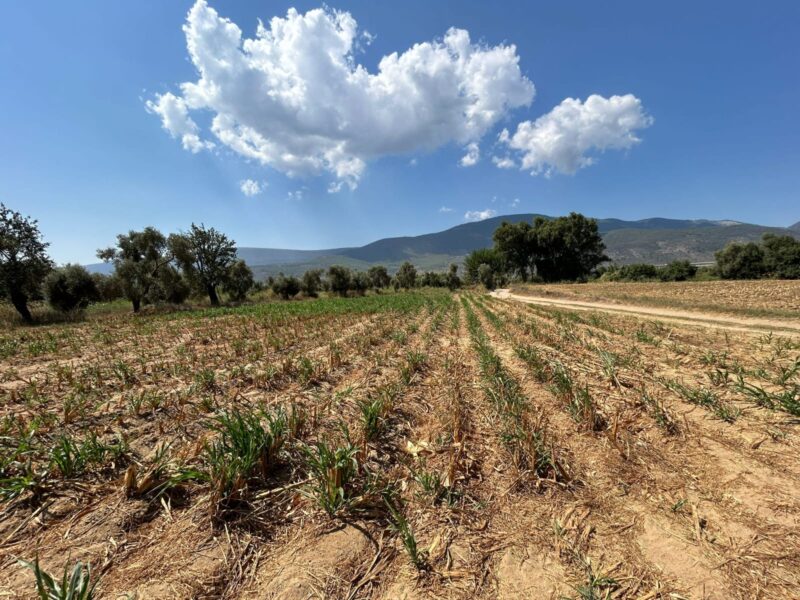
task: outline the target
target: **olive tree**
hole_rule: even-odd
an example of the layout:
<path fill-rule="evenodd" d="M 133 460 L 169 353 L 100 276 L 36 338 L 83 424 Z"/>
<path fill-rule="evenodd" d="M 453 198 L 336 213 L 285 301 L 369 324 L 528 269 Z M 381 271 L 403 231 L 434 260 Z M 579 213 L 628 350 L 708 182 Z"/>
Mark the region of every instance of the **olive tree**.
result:
<path fill-rule="evenodd" d="M 311 269 L 304 272 L 301 282 L 301 290 L 307 297 L 317 297 L 319 291 L 322 287 L 322 269 Z"/>
<path fill-rule="evenodd" d="M 390 285 L 391 281 L 391 277 L 389 275 L 386 267 L 382 265 L 376 265 L 369 268 L 367 272 L 370 282 L 371 287 L 377 291 Z"/>
<path fill-rule="evenodd" d="M 87 270 L 82 265 L 68 264 L 63 267 L 51 271 L 45 279 L 44 286 L 45 294 L 50 305 L 59 311 L 66 312 L 86 308 L 90 302 L 96 302 L 101 298 L 95 280 Z"/>
<path fill-rule="evenodd" d="M 202 224 L 197 227 L 193 222 L 188 233 L 170 235 L 169 246 L 177 262 L 190 282 L 207 293 L 212 306 L 219 306 L 220 302 L 216 289 L 223 284 L 230 268 L 236 260 L 236 249 L 235 242 L 222 233 L 213 228 L 207 228 Z"/>
<path fill-rule="evenodd" d="M 8 298 L 24 321 L 29 323 L 33 320 L 27 304 L 29 300 L 38 296 L 44 279 L 52 268 L 52 262 L 47 254 L 48 243 L 43 242 L 37 221 L 23 215 L 8 208 L 4 204 L 0 204 L 0 297 Z"/>
<path fill-rule="evenodd" d="M 399 286 L 405 289 L 409 289 L 416 286 L 417 271 L 413 264 L 406 260 L 400 267 L 395 276 L 396 281 Z"/>
<path fill-rule="evenodd" d="M 286 300 L 296 295 L 300 292 L 301 286 L 300 282 L 295 276 L 285 276 L 281 273 L 274 281 L 271 287 L 273 292 L 277 295 Z"/>
<path fill-rule="evenodd" d="M 240 302 L 246 299 L 248 293 L 255 285 L 253 273 L 245 261 L 240 259 L 234 262 L 229 269 L 223 284 L 223 289 L 229 296 L 234 301 Z"/>
<path fill-rule="evenodd" d="M 331 291 L 343 297 L 347 295 L 348 290 L 351 288 L 352 276 L 350 269 L 339 265 L 333 265 L 329 267 L 327 277 L 329 286 Z"/>
<path fill-rule="evenodd" d="M 148 227 L 141 231 L 132 231 L 117 236 L 117 246 L 97 251 L 97 255 L 102 261 L 113 263 L 115 268 L 115 276 L 120 282 L 123 294 L 132 304 L 134 312 L 139 312 L 142 302 L 147 300 L 152 288 L 158 283 L 161 273 L 173 260 L 166 237 L 154 227 Z"/>

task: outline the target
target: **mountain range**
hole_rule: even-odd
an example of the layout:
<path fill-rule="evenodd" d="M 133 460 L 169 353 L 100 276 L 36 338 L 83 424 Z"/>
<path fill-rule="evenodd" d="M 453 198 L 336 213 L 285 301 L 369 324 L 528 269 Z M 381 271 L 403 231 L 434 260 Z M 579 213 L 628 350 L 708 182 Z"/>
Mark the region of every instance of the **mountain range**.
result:
<path fill-rule="evenodd" d="M 299 274 L 310 268 L 326 268 L 333 264 L 340 264 L 358 269 L 365 269 L 375 264 L 384 264 L 392 271 L 407 259 L 423 270 L 444 270 L 451 262 L 460 263 L 465 255 L 475 249 L 492 246 L 492 233 L 504 221 L 531 221 L 537 216 L 551 217 L 533 214 L 516 214 L 499 216 L 476 222 L 462 224 L 443 231 L 422 235 L 384 238 L 363 246 L 313 250 L 298 250 L 252 247 L 238 247 L 237 252 L 253 269 L 257 277 L 262 278 L 281 272 L 288 274 Z M 800 222 L 786 228 L 770 227 L 727 220 L 687 220 L 652 218 L 634 221 L 608 218 L 598 220 L 599 230 L 606 244 L 609 257 L 619 265 L 640 262 L 662 264 L 678 259 L 687 259 L 695 263 L 705 263 L 714 261 L 714 252 L 731 242 L 759 241 L 764 233 L 791 235 L 800 239 Z M 89 265 L 91 270 L 107 272 L 108 265 Z"/>

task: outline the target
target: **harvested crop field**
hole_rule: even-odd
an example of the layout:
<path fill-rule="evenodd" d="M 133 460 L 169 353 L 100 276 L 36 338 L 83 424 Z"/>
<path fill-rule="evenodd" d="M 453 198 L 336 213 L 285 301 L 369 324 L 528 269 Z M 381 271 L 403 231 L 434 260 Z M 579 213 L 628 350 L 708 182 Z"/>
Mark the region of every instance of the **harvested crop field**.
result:
<path fill-rule="evenodd" d="M 33 574 L 15 560 L 39 558 L 46 571 L 59 574 L 78 560 L 91 563 L 100 598 L 517 598 L 762 599 L 797 598 L 800 587 L 800 439 L 800 338 L 787 335 L 725 331 L 700 325 L 670 324 L 647 318 L 528 305 L 475 292 L 423 291 L 352 298 L 266 303 L 227 309 L 136 316 L 109 313 L 82 323 L 4 329 L 0 335 L 0 594 L 12 598 L 34 598 Z"/>
<path fill-rule="evenodd" d="M 754 280 L 742 281 L 719 280 L 702 282 L 625 282 L 574 284 L 519 285 L 514 287 L 515 292 L 569 299 L 626 303 L 648 306 L 717 312 L 746 316 L 782 317 L 800 319 L 800 280 Z"/>

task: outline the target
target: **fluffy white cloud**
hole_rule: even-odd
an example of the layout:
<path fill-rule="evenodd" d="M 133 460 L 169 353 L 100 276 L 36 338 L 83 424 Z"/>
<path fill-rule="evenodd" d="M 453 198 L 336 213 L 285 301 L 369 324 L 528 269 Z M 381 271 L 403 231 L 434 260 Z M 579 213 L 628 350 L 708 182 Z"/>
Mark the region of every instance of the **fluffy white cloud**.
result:
<path fill-rule="evenodd" d="M 493 209 L 487 209 L 480 211 L 467 211 L 464 216 L 465 220 L 470 221 L 481 221 L 493 217 L 497 215 L 497 211 Z"/>
<path fill-rule="evenodd" d="M 498 168 L 505 169 L 510 169 L 516 167 L 515 161 L 509 157 L 503 157 L 493 156 L 492 161 Z M 503 130 L 507 135 L 507 130 Z"/>
<path fill-rule="evenodd" d="M 207 141 L 202 141 L 198 135 L 199 129 L 197 125 L 189 115 L 186 103 L 183 98 L 170 93 L 157 96 L 155 101 L 150 100 L 146 102 L 146 110 L 161 117 L 163 128 L 168 131 L 173 138 L 180 138 L 185 149 L 193 153 L 206 149 L 213 149 L 214 143 Z"/>
<path fill-rule="evenodd" d="M 241 181 L 240 182 L 240 188 L 243 194 L 250 197 L 260 194 L 264 189 L 266 187 L 266 183 L 262 183 L 252 179 L 246 179 Z"/>
<path fill-rule="evenodd" d="M 466 153 L 460 160 L 460 165 L 464 167 L 470 167 L 475 165 L 479 160 L 480 156 L 480 152 L 478 144 L 476 142 L 472 142 L 465 147 Z"/>
<path fill-rule="evenodd" d="M 285 18 L 273 17 L 267 25 L 259 23 L 254 39 L 244 38 L 239 27 L 210 8 L 205 0 L 198 0 L 189 12 L 184 29 L 190 57 L 198 73 L 198 80 L 181 84 L 181 96 L 163 93 L 148 103 L 147 108 L 160 115 L 165 128 L 173 135 L 180 135 L 186 147 L 193 151 L 205 147 L 189 111 L 210 111 L 213 115 L 211 130 L 220 142 L 241 155 L 291 175 L 327 172 L 353 188 L 363 173 L 367 161 L 385 155 L 432 149 L 451 142 L 466 145 L 479 139 L 511 109 L 530 104 L 535 94 L 533 83 L 521 74 L 515 45 L 489 46 L 471 42 L 468 31 L 450 28 L 442 39 L 416 44 L 404 52 L 383 56 L 374 74 L 356 62 L 356 51 L 373 38 L 359 33 L 355 19 L 348 13 L 319 8 L 302 14 L 291 8 Z"/>
<path fill-rule="evenodd" d="M 521 122 L 512 136 L 506 129 L 499 136 L 499 142 L 520 153 L 522 169 L 530 170 L 533 175 L 542 174 L 549 175 L 554 172 L 572 174 L 594 162 L 591 152 L 612 149 L 627 149 L 641 141 L 634 132 L 652 125 L 653 119 L 644 112 L 640 100 L 631 94 L 607 98 L 597 95 L 590 95 L 584 103 L 578 99 L 567 98 L 551 111 L 534 121 Z M 495 161 L 499 168 L 502 161 Z"/>

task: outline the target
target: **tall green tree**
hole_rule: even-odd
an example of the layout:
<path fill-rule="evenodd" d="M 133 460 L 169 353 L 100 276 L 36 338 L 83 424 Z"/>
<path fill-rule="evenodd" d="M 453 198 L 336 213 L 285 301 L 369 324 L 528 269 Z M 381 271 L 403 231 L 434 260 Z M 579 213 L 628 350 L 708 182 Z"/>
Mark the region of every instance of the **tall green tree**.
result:
<path fill-rule="evenodd" d="M 417 270 L 411 262 L 405 261 L 400 267 L 395 276 L 395 278 L 399 286 L 405 289 L 409 289 L 416 286 Z"/>
<path fill-rule="evenodd" d="M 33 319 L 28 307 L 29 300 L 38 296 L 43 282 L 53 265 L 47 254 L 48 243 L 43 242 L 38 226 L 38 222 L 8 208 L 4 204 L 0 204 L 0 297 L 8 298 L 24 321 L 30 323 Z"/>
<path fill-rule="evenodd" d="M 481 282 L 479 270 L 482 264 L 488 265 L 494 279 L 505 273 L 505 255 L 495 248 L 481 248 L 473 251 L 465 257 L 464 262 L 465 277 L 467 282 L 471 284 L 475 284 Z"/>
<path fill-rule="evenodd" d="M 220 302 L 216 289 L 224 282 L 229 269 L 236 260 L 236 249 L 235 242 L 222 233 L 213 228 L 207 228 L 202 224 L 198 226 L 193 223 L 187 233 L 170 235 L 169 245 L 177 262 L 189 280 L 199 288 L 207 293 L 212 306 L 219 306 Z"/>
<path fill-rule="evenodd" d="M 148 227 L 141 231 L 132 231 L 117 236 L 117 246 L 97 251 L 97 255 L 102 261 L 113 263 L 115 268 L 115 276 L 120 282 L 124 296 L 132 303 L 134 312 L 139 312 L 141 305 L 159 279 L 162 269 L 166 268 L 173 259 L 165 236 L 154 227 Z"/>
<path fill-rule="evenodd" d="M 539 217 L 535 219 L 532 232 L 535 237 L 537 255 L 534 261 L 537 275 L 546 281 L 577 280 L 588 277 L 601 263 L 609 260 L 605 253 L 605 245 L 599 232 L 597 221 L 574 212 L 567 216 L 549 220 Z"/>
<path fill-rule="evenodd" d="M 526 222 L 511 223 L 504 221 L 494 232 L 493 237 L 495 249 L 502 253 L 507 267 L 511 274 L 519 276 L 522 281 L 526 281 L 537 257 L 537 239 L 530 224 Z"/>
<path fill-rule="evenodd" d="M 729 244 L 723 249 L 715 253 L 717 271 L 723 279 L 759 279 L 766 273 L 765 256 L 764 249 L 758 244 L 754 242 L 744 243 L 734 243 Z"/>
<path fill-rule="evenodd" d="M 800 240 L 784 235 L 764 234 L 762 243 L 764 254 L 764 261 L 765 269 L 771 276 L 784 279 L 800 279 Z"/>

